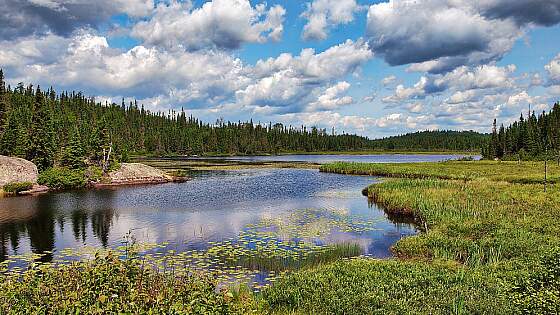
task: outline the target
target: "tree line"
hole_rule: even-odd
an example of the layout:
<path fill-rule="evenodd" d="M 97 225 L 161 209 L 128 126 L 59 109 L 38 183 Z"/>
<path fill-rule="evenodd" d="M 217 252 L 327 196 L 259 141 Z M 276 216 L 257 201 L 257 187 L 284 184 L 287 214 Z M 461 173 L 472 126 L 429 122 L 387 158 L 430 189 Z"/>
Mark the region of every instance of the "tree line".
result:
<path fill-rule="evenodd" d="M 534 111 L 530 111 L 525 118 L 522 113 L 519 120 L 514 122 L 505 128 L 503 124 L 498 128 L 496 118 L 493 123 L 491 138 L 487 146 L 483 148 L 482 153 L 484 158 L 489 159 L 499 159 L 520 160 L 535 159 L 540 160 L 555 156 L 560 157 L 560 103 L 555 103 L 553 107 L 548 113 L 544 111 L 537 116 Z"/>
<path fill-rule="evenodd" d="M 393 136 L 381 139 L 372 140 L 374 147 L 378 149 L 389 150 L 400 150 L 404 151 L 408 150 L 425 151 L 479 151 L 481 147 L 485 146 L 490 138 L 489 134 L 484 134 L 473 131 L 432 130 L 434 131 L 420 131 L 397 136 Z"/>
<path fill-rule="evenodd" d="M 60 166 L 76 169 L 89 165 L 97 165 L 106 168 L 108 163 L 127 160 L 130 154 L 144 155 L 230 155 L 273 154 L 294 152 L 393 150 L 478 150 L 487 136 L 473 132 L 429 131 L 375 140 L 366 137 L 345 133 L 339 134 L 315 127 L 255 123 L 251 120 L 246 122 L 227 122 L 220 119 L 214 123 L 207 123 L 186 114 L 184 110 L 163 112 L 149 111 L 135 101 L 118 104 L 101 103 L 78 92 L 55 92 L 52 87 L 46 90 L 21 83 L 13 88 L 5 84 L 3 72 L 0 68 L 0 154 L 20 157 L 33 161 L 41 171 L 54 166 Z"/>
<path fill-rule="evenodd" d="M 213 124 L 203 122 L 191 116 L 186 115 L 185 111 L 152 112 L 134 102 L 115 104 L 100 103 L 77 92 L 56 93 L 52 88 L 44 91 L 39 87 L 25 86 L 21 83 L 14 88 L 6 86 L 3 74 L 0 69 L 0 154 L 21 157 L 33 161 L 41 171 L 54 165 L 75 168 L 83 167 L 84 163 L 102 165 L 109 159 L 126 160 L 130 154 L 145 154 L 166 155 L 170 154 L 193 155 L 220 154 L 254 154 L 292 152 L 337 151 L 351 151 L 371 149 L 371 139 L 356 135 L 327 133 L 326 129 L 288 126 L 278 123 L 229 122 L 220 120 Z"/>

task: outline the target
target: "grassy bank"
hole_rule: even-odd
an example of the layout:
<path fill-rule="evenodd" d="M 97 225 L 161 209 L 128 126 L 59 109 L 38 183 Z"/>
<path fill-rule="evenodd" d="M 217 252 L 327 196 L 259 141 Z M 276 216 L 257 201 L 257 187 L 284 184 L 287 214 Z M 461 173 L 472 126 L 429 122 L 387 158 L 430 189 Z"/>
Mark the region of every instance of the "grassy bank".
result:
<path fill-rule="evenodd" d="M 357 175 L 366 175 L 415 179 L 431 179 L 470 180 L 485 178 L 494 181 L 504 181 L 514 183 L 542 183 L 544 180 L 544 162 L 532 162 L 478 161 L 449 161 L 445 162 L 405 163 L 363 163 L 341 162 L 326 164 L 321 166 L 320 170 L 324 172 Z M 547 181 L 555 183 L 560 182 L 560 166 L 550 161 L 547 166 L 548 168 L 548 176 Z"/>
<path fill-rule="evenodd" d="M 369 187 L 368 194 L 391 213 L 411 213 L 425 229 L 424 233 L 400 240 L 393 249 L 398 259 L 381 261 L 361 259 L 341 262 L 288 276 L 264 293 L 264 299 L 270 308 L 283 312 L 348 314 L 375 313 L 456 313 L 510 314 L 514 313 L 553 314 L 560 312 L 560 199 L 560 187 L 554 185 L 544 192 L 541 184 L 521 184 L 502 181 L 531 182 L 541 165 L 477 162 L 472 164 L 455 162 L 399 165 L 334 164 L 327 167 L 337 166 L 346 173 L 415 177 L 425 177 L 425 179 L 390 179 Z M 461 178 L 461 174 L 471 174 L 472 181 L 439 179 L 437 178 Z"/>

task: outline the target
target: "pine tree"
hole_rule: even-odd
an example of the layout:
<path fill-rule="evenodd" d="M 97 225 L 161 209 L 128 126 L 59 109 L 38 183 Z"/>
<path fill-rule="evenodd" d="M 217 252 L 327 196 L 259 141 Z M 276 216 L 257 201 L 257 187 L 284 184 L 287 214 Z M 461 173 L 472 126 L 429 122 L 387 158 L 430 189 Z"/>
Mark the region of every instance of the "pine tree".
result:
<path fill-rule="evenodd" d="M 9 106 L 8 99 L 9 95 L 7 95 L 6 90 L 3 71 L 4 70 L 0 69 L 0 134 L 4 128 L 4 126 L 7 114 L 9 110 Z"/>
<path fill-rule="evenodd" d="M 32 145 L 30 154 L 29 155 L 29 159 L 35 163 L 40 171 L 42 171 L 52 166 L 54 162 L 54 144 L 53 138 L 54 134 L 53 127 L 48 106 L 45 103 L 44 95 L 38 86 L 35 96 L 34 112 L 32 117 L 31 138 Z"/>
<path fill-rule="evenodd" d="M 63 151 L 63 154 L 61 160 L 61 165 L 66 166 L 73 169 L 79 169 L 85 166 L 84 159 L 85 151 L 83 147 L 79 131 L 76 126 L 68 142 Z"/>

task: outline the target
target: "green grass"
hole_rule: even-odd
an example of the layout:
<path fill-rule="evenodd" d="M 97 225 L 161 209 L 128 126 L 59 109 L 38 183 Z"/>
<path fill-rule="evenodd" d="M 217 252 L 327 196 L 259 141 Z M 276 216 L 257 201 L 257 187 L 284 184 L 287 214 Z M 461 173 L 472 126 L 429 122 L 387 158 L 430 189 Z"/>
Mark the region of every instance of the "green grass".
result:
<path fill-rule="evenodd" d="M 0 309 L 6 313 L 80 311 L 87 313 L 99 313 L 116 311 L 138 313 L 156 312 L 181 313 L 368 314 L 560 314 L 560 185 L 555 179 L 545 192 L 538 178 L 542 163 L 503 163 L 483 161 L 405 164 L 356 164 L 340 163 L 327 165 L 325 170 L 353 174 L 369 174 L 393 177 L 372 185 L 367 190 L 368 195 L 389 213 L 402 213 L 412 216 L 423 231 L 417 235 L 403 238 L 392 247 L 396 258 L 384 260 L 361 258 L 339 259 L 354 250 L 352 246 L 331 252 L 326 251 L 299 271 L 279 277 L 273 285 L 255 294 L 242 291 L 218 290 L 211 273 L 200 275 L 168 268 L 158 272 L 141 267 L 140 260 L 118 260 L 108 257 L 61 267 L 28 271 L 22 276 L 0 274 Z M 281 270 L 293 261 L 276 261 L 274 256 L 253 255 L 234 262 L 254 269 L 268 264 L 267 268 Z M 560 169 L 553 164 L 549 170 L 553 180 Z"/>
<path fill-rule="evenodd" d="M 389 177 L 409 178 L 426 179 L 431 178 L 442 179 L 471 180 L 479 178 L 485 178 L 494 181 L 505 181 L 513 183 L 542 183 L 544 180 L 544 162 L 528 162 L 482 161 L 448 161 L 446 162 L 404 163 L 363 163 L 339 162 L 326 164 L 321 166 L 320 170 L 324 172 L 328 172 L 355 175 L 367 175 Z M 548 181 L 555 183 L 560 182 L 560 167 L 554 162 L 548 162 Z"/>
<path fill-rule="evenodd" d="M 334 244 L 322 247 L 318 249 L 308 251 L 303 253 L 294 251 L 293 255 L 282 255 L 282 253 L 278 253 L 266 251 L 252 251 L 250 255 L 240 255 L 225 251 L 212 253 L 228 264 L 235 266 L 242 266 L 252 270 L 275 271 L 290 271 L 310 268 L 338 260 L 342 258 L 347 258 L 361 255 L 363 252 L 362 248 L 357 244 L 351 243 L 343 243 L 341 244 Z"/>
<path fill-rule="evenodd" d="M 388 179 L 369 187 L 367 194 L 390 213 L 402 213 L 414 216 L 424 232 L 401 240 L 392 248 L 397 258 L 389 260 L 375 260 L 361 259 L 341 262 L 289 275 L 262 293 L 268 307 L 280 313 L 360 314 L 364 313 L 395 314 L 418 313 L 441 314 L 485 313 L 494 314 L 560 314 L 560 185 L 549 186 L 545 193 L 542 184 L 519 184 L 534 182 L 542 163 L 525 163 L 520 166 L 514 163 L 480 162 L 447 162 L 389 165 L 340 163 L 328 165 L 329 170 L 353 174 L 363 173 L 405 178 Z M 439 178 L 462 178 L 466 173 L 469 180 L 452 180 Z"/>

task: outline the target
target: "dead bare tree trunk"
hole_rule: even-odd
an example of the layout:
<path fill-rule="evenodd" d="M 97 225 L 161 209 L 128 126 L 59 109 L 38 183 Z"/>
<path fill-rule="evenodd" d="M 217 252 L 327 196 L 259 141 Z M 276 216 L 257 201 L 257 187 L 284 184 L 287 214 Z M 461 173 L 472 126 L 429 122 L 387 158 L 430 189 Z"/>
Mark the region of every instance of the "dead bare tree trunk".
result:
<path fill-rule="evenodd" d="M 545 148 L 545 154 L 544 171 L 544 192 L 548 191 L 547 190 L 547 170 L 548 152 L 546 145 Z"/>
<path fill-rule="evenodd" d="M 103 166 L 103 173 L 107 173 L 109 165 L 110 157 L 110 155 L 112 151 L 112 143 L 111 141 L 109 148 L 109 149 L 106 156 L 105 155 L 105 149 L 103 149 L 104 153 L 103 152 L 104 157 Z"/>

